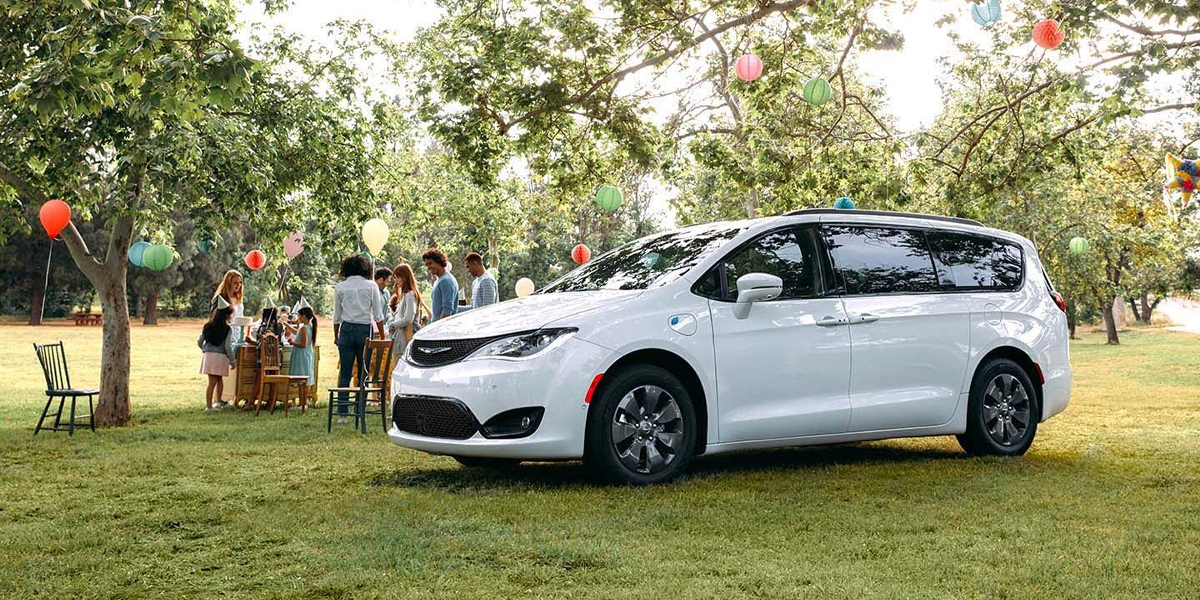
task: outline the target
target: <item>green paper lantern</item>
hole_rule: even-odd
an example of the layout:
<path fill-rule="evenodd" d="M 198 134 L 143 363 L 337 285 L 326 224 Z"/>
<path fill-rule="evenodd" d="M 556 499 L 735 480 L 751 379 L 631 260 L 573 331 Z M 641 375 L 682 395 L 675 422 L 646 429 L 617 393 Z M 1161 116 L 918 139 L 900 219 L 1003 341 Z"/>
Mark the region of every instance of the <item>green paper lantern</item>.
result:
<path fill-rule="evenodd" d="M 146 249 L 143 255 L 143 261 L 145 267 L 155 271 L 161 271 L 171 265 L 174 253 L 173 249 L 164 245 L 153 245 Z"/>
<path fill-rule="evenodd" d="M 623 198 L 622 192 L 617 187 L 609 185 L 602 185 L 597 190 L 595 196 L 595 201 L 600 208 L 606 212 L 613 212 L 622 204 Z"/>
<path fill-rule="evenodd" d="M 828 81 L 820 77 L 814 77 L 807 82 L 803 89 L 803 96 L 806 102 L 814 106 L 820 106 L 824 104 L 831 98 L 832 92 Z"/>
<path fill-rule="evenodd" d="M 147 249 L 151 247 L 151 244 L 145 241 L 139 241 L 130 246 L 128 253 L 129 262 L 135 266 L 140 267 L 144 267 L 144 254 Z"/>
<path fill-rule="evenodd" d="M 1071 239 L 1069 243 L 1069 249 L 1072 254 L 1079 255 L 1088 252 L 1090 245 L 1087 239 L 1078 236 Z"/>
<path fill-rule="evenodd" d="M 833 206 L 835 209 L 846 210 L 851 210 L 855 209 L 856 205 L 854 201 L 848 197 L 839 197 L 835 202 Z"/>

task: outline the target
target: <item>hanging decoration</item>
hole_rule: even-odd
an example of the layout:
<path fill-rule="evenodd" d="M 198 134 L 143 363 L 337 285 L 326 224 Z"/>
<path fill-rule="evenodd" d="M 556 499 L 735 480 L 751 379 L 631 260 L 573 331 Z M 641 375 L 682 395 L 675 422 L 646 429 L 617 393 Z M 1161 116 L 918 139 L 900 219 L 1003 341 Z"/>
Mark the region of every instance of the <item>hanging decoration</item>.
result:
<path fill-rule="evenodd" d="M 1169 153 L 1166 156 L 1165 165 L 1167 176 L 1166 190 L 1180 190 L 1182 201 L 1182 208 L 1186 209 L 1190 203 L 1191 196 L 1195 190 L 1198 177 L 1198 168 L 1195 160 L 1181 159 Z"/>
<path fill-rule="evenodd" d="M 735 72 L 738 78 L 745 82 L 752 82 L 761 76 L 763 69 L 763 64 L 760 58 L 750 52 L 739 58 L 735 66 Z"/>
<path fill-rule="evenodd" d="M 1056 48 L 1065 40 L 1065 33 L 1060 27 L 1059 22 L 1053 19 L 1045 19 L 1034 26 L 1032 33 L 1032 40 L 1039 46 L 1045 49 L 1051 50 Z"/>
<path fill-rule="evenodd" d="M 1071 239 L 1068 246 L 1071 254 L 1078 255 L 1086 254 L 1090 248 L 1090 244 L 1086 238 L 1076 236 Z"/>
<path fill-rule="evenodd" d="M 155 271 L 162 271 L 173 263 L 174 251 L 171 247 L 164 245 L 151 245 L 143 251 L 142 261 L 145 267 Z"/>
<path fill-rule="evenodd" d="M 623 199 L 623 195 L 619 188 L 611 185 L 602 185 L 597 190 L 595 194 L 595 201 L 598 206 L 606 212 L 614 212 L 622 203 Z"/>
<path fill-rule="evenodd" d="M 285 239 L 283 244 L 285 254 L 289 260 L 294 259 L 302 253 L 305 245 L 304 236 L 302 232 L 296 231 L 288 235 Z"/>
<path fill-rule="evenodd" d="M 814 77 L 805 84 L 803 90 L 803 96 L 806 102 L 814 106 L 820 106 L 826 103 L 831 97 L 832 93 L 830 85 L 824 78 L 818 77 Z"/>
<path fill-rule="evenodd" d="M 264 267 L 266 263 L 266 255 L 260 250 L 255 249 L 247 253 L 244 258 L 244 262 L 249 269 L 256 271 Z"/>
<path fill-rule="evenodd" d="M 208 254 L 216 247 L 216 243 L 210 239 L 202 239 L 197 242 L 197 247 L 200 252 L 204 254 Z"/>
<path fill-rule="evenodd" d="M 985 28 L 989 27 L 994 24 L 1000 19 L 1002 14 L 1001 7 L 999 0 L 987 0 L 980 3 L 974 3 L 971 7 L 970 11 L 972 19 L 979 25 Z"/>
<path fill-rule="evenodd" d="M 549 274 L 556 275 L 560 273 L 562 268 L 560 264 L 551 264 L 548 268 Z"/>
<path fill-rule="evenodd" d="M 530 278 L 522 277 L 515 283 L 515 292 L 518 298 L 523 298 L 533 293 L 535 289 L 535 284 Z"/>
<path fill-rule="evenodd" d="M 52 199 L 43 204 L 39 211 L 39 219 L 46 232 L 50 239 L 54 239 L 69 224 L 71 217 L 71 209 L 66 203 L 58 199 Z"/>
<path fill-rule="evenodd" d="M 389 235 L 389 228 L 386 222 L 379 218 L 373 218 L 364 223 L 361 230 L 362 239 L 372 256 L 377 256 L 387 242 Z"/>
<path fill-rule="evenodd" d="M 591 251 L 585 244 L 579 244 L 573 248 L 571 254 L 572 259 L 576 264 L 581 265 L 591 259 Z"/>
<path fill-rule="evenodd" d="M 833 204 L 833 208 L 843 210 L 852 210 L 856 208 L 856 205 L 854 201 L 848 197 L 843 196 L 838 198 Z"/>
<path fill-rule="evenodd" d="M 144 254 L 147 249 L 151 247 L 151 243 L 144 241 L 138 241 L 130 246 L 128 253 L 129 263 L 137 267 L 145 267 L 144 258 Z"/>

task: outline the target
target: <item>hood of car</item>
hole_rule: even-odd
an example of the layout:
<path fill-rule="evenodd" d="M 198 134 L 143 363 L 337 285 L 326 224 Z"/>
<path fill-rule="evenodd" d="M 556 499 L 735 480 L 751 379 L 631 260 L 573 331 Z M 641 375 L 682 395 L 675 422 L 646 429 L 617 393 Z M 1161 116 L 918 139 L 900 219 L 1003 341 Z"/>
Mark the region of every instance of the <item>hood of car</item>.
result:
<path fill-rule="evenodd" d="M 479 309 L 467 311 L 435 322 L 421 329 L 414 338 L 421 340 L 445 340 L 482 338 L 538 329 L 554 322 L 593 311 L 610 308 L 640 295 L 641 291 L 600 290 L 596 291 L 537 294 L 507 301 Z M 555 323 L 556 326 L 573 326 L 571 322 Z"/>

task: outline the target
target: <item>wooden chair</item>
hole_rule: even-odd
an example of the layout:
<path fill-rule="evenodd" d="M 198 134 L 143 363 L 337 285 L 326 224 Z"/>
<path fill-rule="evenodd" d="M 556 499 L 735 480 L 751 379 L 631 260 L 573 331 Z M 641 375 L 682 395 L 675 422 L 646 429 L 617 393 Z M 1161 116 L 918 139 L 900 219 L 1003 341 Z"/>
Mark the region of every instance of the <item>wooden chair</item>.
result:
<path fill-rule="evenodd" d="M 366 434 L 366 420 L 368 414 L 380 414 L 384 431 L 387 432 L 387 383 L 390 376 L 392 341 L 387 339 L 369 339 L 364 346 L 363 361 L 358 364 L 358 386 L 353 386 L 329 388 L 329 405 L 327 421 L 327 432 L 331 431 L 335 408 L 344 406 L 351 409 L 355 420 L 355 426 Z M 342 393 L 353 394 L 353 400 L 342 401 L 338 398 Z M 367 407 L 372 404 L 378 404 L 378 411 Z"/>
<path fill-rule="evenodd" d="M 57 431 L 67 431 L 69 435 L 73 435 L 77 420 L 87 417 L 87 426 L 95 433 L 93 398 L 99 393 L 99 389 L 75 389 L 71 386 L 63 342 L 44 345 L 33 344 L 47 383 L 46 395 L 48 399 L 42 414 L 35 429 L 34 436 L 42 429 Z M 51 404 L 56 396 L 59 401 L 53 427 L 43 427 Z M 89 411 L 88 415 L 76 415 L 76 399 L 84 396 L 88 397 Z M 69 418 L 64 426 L 62 422 L 62 413 L 66 399 L 70 397 L 70 407 Z"/>
<path fill-rule="evenodd" d="M 258 344 L 260 363 L 255 400 L 255 415 L 259 415 L 266 394 L 269 414 L 274 413 L 280 384 L 283 388 L 284 413 L 286 417 L 292 397 L 298 397 L 302 413 L 307 407 L 307 375 L 287 375 L 279 373 L 281 369 L 282 353 L 279 340 L 274 334 L 263 334 Z M 297 388 L 297 394 L 293 396 L 290 389 L 294 384 Z"/>

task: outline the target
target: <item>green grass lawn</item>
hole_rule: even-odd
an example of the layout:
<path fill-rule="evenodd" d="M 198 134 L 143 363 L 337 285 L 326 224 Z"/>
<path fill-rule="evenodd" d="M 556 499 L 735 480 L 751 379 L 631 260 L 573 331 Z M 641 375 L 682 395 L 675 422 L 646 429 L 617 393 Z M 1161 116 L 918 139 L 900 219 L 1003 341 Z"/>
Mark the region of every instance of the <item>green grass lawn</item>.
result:
<path fill-rule="evenodd" d="M 1043 425 L 1028 456 L 1018 460 L 966 459 L 952 438 L 932 438 L 738 454 L 700 459 L 679 483 L 640 489 L 594 486 L 579 464 L 528 464 L 503 475 L 463 470 L 452 460 L 392 446 L 377 428 L 365 437 L 344 427 L 326 435 L 324 413 L 272 417 L 226 412 L 205 416 L 195 324 L 133 329 L 134 424 L 128 428 L 32 436 L 45 388 L 30 342 L 65 340 L 76 385 L 94 385 L 98 378 L 99 328 L 0 326 L 0 598 L 430 598 L 1046 598 L 1196 598 L 1200 591 L 1200 336 L 1157 331 L 1129 331 L 1115 349 L 1094 333 L 1072 346 L 1076 380 L 1073 400 L 1066 412 Z M 335 352 L 327 353 L 321 384 L 332 382 Z M 327 326 L 320 340 L 332 350 Z"/>

